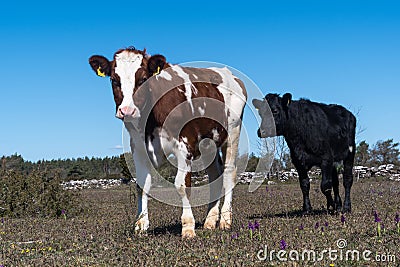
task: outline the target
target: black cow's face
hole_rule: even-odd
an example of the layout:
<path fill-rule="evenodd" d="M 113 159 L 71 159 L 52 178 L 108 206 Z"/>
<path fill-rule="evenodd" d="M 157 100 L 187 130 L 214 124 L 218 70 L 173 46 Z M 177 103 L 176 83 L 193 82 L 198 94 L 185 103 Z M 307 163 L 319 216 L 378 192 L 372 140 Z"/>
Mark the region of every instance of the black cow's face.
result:
<path fill-rule="evenodd" d="M 285 130 L 285 126 L 287 122 L 287 118 L 288 106 L 291 101 L 291 94 L 287 93 L 282 97 L 276 94 L 267 94 L 263 100 L 254 99 L 253 104 L 258 111 L 261 118 L 262 119 L 261 124 L 258 130 L 258 136 L 262 138 L 283 135 Z"/>

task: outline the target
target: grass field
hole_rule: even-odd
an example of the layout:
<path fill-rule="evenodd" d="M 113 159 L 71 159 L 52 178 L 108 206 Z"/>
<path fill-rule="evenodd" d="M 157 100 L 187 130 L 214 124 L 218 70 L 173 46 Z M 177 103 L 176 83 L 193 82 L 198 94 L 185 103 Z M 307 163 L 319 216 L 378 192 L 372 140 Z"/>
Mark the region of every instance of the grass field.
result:
<path fill-rule="evenodd" d="M 398 266 L 400 261 L 400 237 L 395 224 L 395 214 L 400 211 L 400 183 L 372 179 L 356 182 L 352 189 L 353 212 L 342 218 L 341 214 L 329 215 L 324 211 L 325 199 L 319 189 L 319 183 L 312 183 L 310 197 L 315 212 L 307 216 L 301 216 L 299 210 L 302 205 L 302 196 L 298 183 L 280 183 L 273 185 L 263 186 L 253 193 L 247 193 L 247 186 L 240 185 L 235 188 L 233 207 L 234 224 L 231 231 L 203 230 L 202 226 L 206 213 L 207 206 L 198 207 L 193 210 L 197 225 L 196 229 L 197 237 L 191 240 L 182 240 L 180 236 L 181 227 L 180 222 L 181 208 L 166 205 L 155 200 L 149 200 L 150 230 L 146 236 L 137 237 L 133 235 L 133 225 L 136 206 L 129 187 L 125 185 L 114 189 L 90 189 L 82 191 L 82 197 L 86 207 L 86 212 L 78 217 L 71 218 L 66 211 L 66 216 L 56 219 L 43 219 L 33 218 L 13 219 L 3 218 L 0 224 L 0 266 L 249 266 L 261 266 L 282 265 L 277 256 L 277 252 L 282 249 L 280 258 L 286 258 L 285 266 Z M 323 258 L 319 261 L 308 257 L 303 261 L 300 254 L 305 250 L 315 250 Z M 376 210 L 386 229 L 381 231 L 381 237 L 377 237 L 377 224 L 373 219 Z M 348 250 L 359 250 L 360 260 L 347 261 L 345 255 Z M 337 247 L 337 239 L 346 239 L 347 245 L 342 250 Z M 252 231 L 248 229 L 248 223 L 259 223 L 259 228 Z M 263 255 L 267 245 L 268 258 L 262 261 L 256 255 Z M 329 257 L 328 251 L 322 255 L 322 250 L 338 250 Z M 366 250 L 371 251 L 366 260 L 361 257 Z M 271 262 L 268 256 L 271 250 L 276 251 Z M 387 261 L 383 263 L 375 261 L 379 259 Z M 296 259 L 296 255 L 300 255 L 300 260 L 291 260 Z"/>

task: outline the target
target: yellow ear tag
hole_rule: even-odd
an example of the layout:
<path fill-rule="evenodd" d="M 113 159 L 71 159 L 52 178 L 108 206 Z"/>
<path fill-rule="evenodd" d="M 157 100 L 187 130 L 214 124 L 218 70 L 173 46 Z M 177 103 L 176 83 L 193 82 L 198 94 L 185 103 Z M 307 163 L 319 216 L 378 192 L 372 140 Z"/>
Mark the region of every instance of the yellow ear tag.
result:
<path fill-rule="evenodd" d="M 288 100 L 287 105 L 289 105 L 291 101 L 292 100 Z"/>
<path fill-rule="evenodd" d="M 97 71 L 97 75 L 101 77 L 105 77 L 106 76 L 104 72 L 101 71 L 101 67 L 98 67 Z"/>
<path fill-rule="evenodd" d="M 153 73 L 153 76 L 158 75 L 160 72 L 160 66 L 158 66 L 157 71 Z"/>

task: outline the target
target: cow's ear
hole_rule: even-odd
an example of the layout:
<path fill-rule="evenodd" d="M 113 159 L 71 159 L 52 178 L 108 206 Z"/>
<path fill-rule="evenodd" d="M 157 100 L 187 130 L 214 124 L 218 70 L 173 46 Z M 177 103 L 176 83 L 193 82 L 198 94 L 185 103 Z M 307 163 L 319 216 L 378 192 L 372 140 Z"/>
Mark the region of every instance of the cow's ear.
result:
<path fill-rule="evenodd" d="M 285 93 L 282 97 L 282 103 L 283 107 L 286 107 L 284 108 L 288 107 L 292 100 L 292 95 L 289 93 Z"/>
<path fill-rule="evenodd" d="M 89 63 L 96 74 L 101 77 L 110 76 L 111 74 L 111 62 L 106 58 L 104 56 L 94 55 L 89 58 Z"/>
<path fill-rule="evenodd" d="M 166 64 L 166 58 L 162 55 L 155 55 L 150 57 L 147 64 L 148 70 L 149 75 L 153 75 L 152 76 L 159 74 L 159 72 L 163 69 Z"/>
<path fill-rule="evenodd" d="M 252 102 L 253 106 L 258 110 L 262 107 L 263 101 L 258 99 L 253 99 Z"/>

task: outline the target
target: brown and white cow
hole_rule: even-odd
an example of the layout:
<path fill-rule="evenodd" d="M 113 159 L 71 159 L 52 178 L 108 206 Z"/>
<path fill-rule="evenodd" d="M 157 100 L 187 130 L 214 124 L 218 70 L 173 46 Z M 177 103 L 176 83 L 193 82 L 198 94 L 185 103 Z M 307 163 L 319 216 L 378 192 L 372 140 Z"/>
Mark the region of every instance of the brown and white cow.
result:
<path fill-rule="evenodd" d="M 195 237 L 195 222 L 189 201 L 187 186 L 190 187 L 191 174 L 194 161 L 201 156 L 199 145 L 202 141 L 212 139 L 218 151 L 206 165 L 210 183 L 214 182 L 210 191 L 210 202 L 204 227 L 208 229 L 216 228 L 218 220 L 220 229 L 229 229 L 232 222 L 232 190 L 235 184 L 236 174 L 236 161 L 243 110 L 246 102 L 247 94 L 243 83 L 226 68 L 198 68 L 184 67 L 167 63 L 165 57 L 161 55 L 149 56 L 143 51 L 131 47 L 116 52 L 112 60 L 97 55 L 90 57 L 89 63 L 98 76 L 110 76 L 116 107 L 116 117 L 123 119 L 130 136 L 130 143 L 135 165 L 139 195 L 137 220 L 135 224 L 135 232 L 147 231 L 149 225 L 147 201 L 151 183 L 151 164 L 158 167 L 165 155 L 174 154 L 177 160 L 178 170 L 174 183 L 182 201 L 183 210 L 182 219 L 182 237 Z M 223 188 L 225 193 L 224 201 L 220 214 L 219 201 Z"/>

